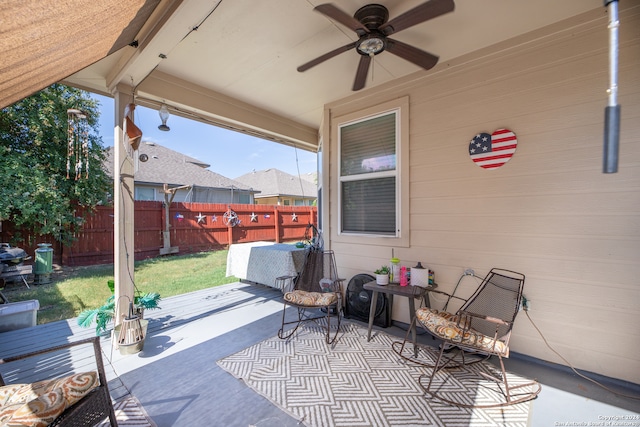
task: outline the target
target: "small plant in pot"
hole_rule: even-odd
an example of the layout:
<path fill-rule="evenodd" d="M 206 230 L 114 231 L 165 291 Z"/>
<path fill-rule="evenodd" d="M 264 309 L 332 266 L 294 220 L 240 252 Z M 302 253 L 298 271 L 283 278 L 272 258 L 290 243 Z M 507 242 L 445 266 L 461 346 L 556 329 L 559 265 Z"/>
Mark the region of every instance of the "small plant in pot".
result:
<path fill-rule="evenodd" d="M 379 285 L 387 285 L 389 282 L 389 276 L 390 270 L 388 266 L 383 266 L 373 272 L 376 276 L 376 283 Z"/>
<path fill-rule="evenodd" d="M 96 327 L 96 335 L 107 331 L 107 325 L 114 319 L 115 311 L 115 298 L 112 294 L 101 307 L 85 310 L 80 313 L 77 319 L 78 325 L 82 327 L 90 327 L 95 321 Z M 137 294 L 134 299 L 134 306 L 135 314 L 142 318 L 145 309 L 154 309 L 159 308 L 159 302 L 161 298 L 158 293 L 149 293 L 145 294 Z"/>

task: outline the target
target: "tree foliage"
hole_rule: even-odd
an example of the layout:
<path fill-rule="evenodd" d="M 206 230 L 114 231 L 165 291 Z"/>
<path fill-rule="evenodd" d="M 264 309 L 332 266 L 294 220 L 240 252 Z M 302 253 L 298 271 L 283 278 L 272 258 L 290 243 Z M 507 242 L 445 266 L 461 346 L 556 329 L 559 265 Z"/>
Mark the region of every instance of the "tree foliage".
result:
<path fill-rule="evenodd" d="M 67 243 L 72 239 L 74 227 L 83 220 L 78 216 L 87 212 L 97 205 L 105 203 L 112 190 L 112 182 L 103 168 L 104 150 L 98 131 L 99 103 L 90 97 L 88 92 L 59 84 L 55 84 L 0 111 L 0 219 L 12 222 L 17 229 L 28 229 L 32 235 L 52 235 L 59 241 Z M 67 110 L 72 108 L 86 112 L 88 129 L 88 155 L 89 173 L 76 180 L 73 171 L 67 179 L 68 117 Z"/>

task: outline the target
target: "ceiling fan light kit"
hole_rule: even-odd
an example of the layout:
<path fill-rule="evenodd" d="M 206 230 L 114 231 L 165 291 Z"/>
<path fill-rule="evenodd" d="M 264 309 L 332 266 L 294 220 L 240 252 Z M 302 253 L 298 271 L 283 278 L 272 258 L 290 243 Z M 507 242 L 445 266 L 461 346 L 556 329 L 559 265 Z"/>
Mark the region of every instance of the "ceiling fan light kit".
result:
<path fill-rule="evenodd" d="M 436 65 L 439 58 L 435 55 L 394 39 L 387 37 L 393 34 L 431 19 L 453 11 L 455 7 L 454 0 L 430 0 L 388 21 L 389 15 L 387 8 L 380 4 L 369 4 L 358 9 L 352 17 L 331 3 L 322 4 L 315 7 L 314 10 L 343 25 L 356 32 L 359 40 L 333 50 L 302 65 L 297 68 L 298 72 L 303 72 L 321 63 L 353 48 L 361 55 L 357 69 L 353 87 L 354 91 L 362 89 L 365 85 L 371 59 L 382 52 L 387 51 L 418 66 L 427 70 Z"/>
<path fill-rule="evenodd" d="M 382 52 L 386 48 L 386 44 L 384 38 L 379 37 L 373 34 L 370 34 L 360 39 L 357 43 L 356 48 L 359 53 L 363 55 L 375 55 Z"/>

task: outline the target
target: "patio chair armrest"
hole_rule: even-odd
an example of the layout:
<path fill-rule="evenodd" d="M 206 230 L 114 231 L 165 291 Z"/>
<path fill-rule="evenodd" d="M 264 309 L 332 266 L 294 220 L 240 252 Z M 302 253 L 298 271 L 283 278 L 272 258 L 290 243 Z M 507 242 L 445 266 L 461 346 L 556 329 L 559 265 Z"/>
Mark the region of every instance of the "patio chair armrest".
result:
<path fill-rule="evenodd" d="M 99 383 L 88 389 L 79 391 L 69 387 L 69 394 L 76 396 L 73 404 L 61 411 L 49 425 L 54 426 L 69 426 L 90 425 L 107 418 L 111 427 L 118 426 L 109 390 L 102 357 L 102 351 L 100 345 L 100 336 L 93 337 L 23 354 L 0 359 L 0 365 L 12 362 L 16 362 L 26 359 L 54 352 L 63 351 L 77 346 L 92 345 L 94 350 L 95 362 Z M 68 373 L 79 374 L 73 366 Z M 0 374 L 0 386 L 5 386 L 4 381 Z M 57 381 L 57 378 L 50 378 L 45 381 Z M 54 358 L 58 356 L 50 356 Z M 72 378 L 73 376 L 64 378 Z"/>
<path fill-rule="evenodd" d="M 501 319 L 476 313 L 471 312 L 467 311 L 461 311 L 458 313 L 462 316 L 478 318 L 499 325 L 508 325 L 511 323 Z"/>
<path fill-rule="evenodd" d="M 434 293 L 443 295 L 447 297 L 448 297 L 447 304 L 452 298 L 455 299 L 465 302 L 467 301 L 467 299 L 454 295 L 441 291 L 433 289 L 424 289 L 426 290 L 430 293 Z"/>
<path fill-rule="evenodd" d="M 0 358 L 0 365 L 9 363 L 49 353 L 63 350 L 78 346 L 92 344 L 93 346 L 98 373 L 101 384 L 106 384 L 106 377 L 102 357 L 100 343 L 100 337 L 96 336 L 89 338 L 64 344 L 44 349 L 4 358 Z M 4 386 L 5 384 L 0 372 L 0 386 Z"/>

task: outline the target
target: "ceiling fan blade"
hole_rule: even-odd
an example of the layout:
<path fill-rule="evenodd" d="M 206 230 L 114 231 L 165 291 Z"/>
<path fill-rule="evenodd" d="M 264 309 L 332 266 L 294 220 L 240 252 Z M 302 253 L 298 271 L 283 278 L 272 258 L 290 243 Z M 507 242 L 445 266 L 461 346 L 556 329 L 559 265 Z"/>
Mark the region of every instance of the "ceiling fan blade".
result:
<path fill-rule="evenodd" d="M 363 24 L 334 5 L 330 3 L 326 3 L 317 6 L 313 9 L 340 23 L 356 32 L 360 36 L 371 31 L 363 25 Z"/>
<path fill-rule="evenodd" d="M 387 38 L 387 46 L 385 50 L 419 66 L 427 70 L 432 68 L 437 64 L 439 57 L 407 44 L 393 39 Z"/>
<path fill-rule="evenodd" d="M 346 45 L 333 50 L 298 67 L 296 71 L 303 72 L 339 54 L 347 51 L 356 47 L 356 42 L 353 42 Z"/>
<path fill-rule="evenodd" d="M 361 58 L 357 70 L 352 90 L 357 91 L 363 88 L 365 85 L 369 67 L 371 61 L 371 57 L 367 55 L 361 55 Z"/>
<path fill-rule="evenodd" d="M 454 0 L 430 0 L 398 16 L 386 23 L 380 26 L 379 29 L 384 35 L 390 35 L 410 27 L 428 20 L 453 11 L 455 7 Z"/>

